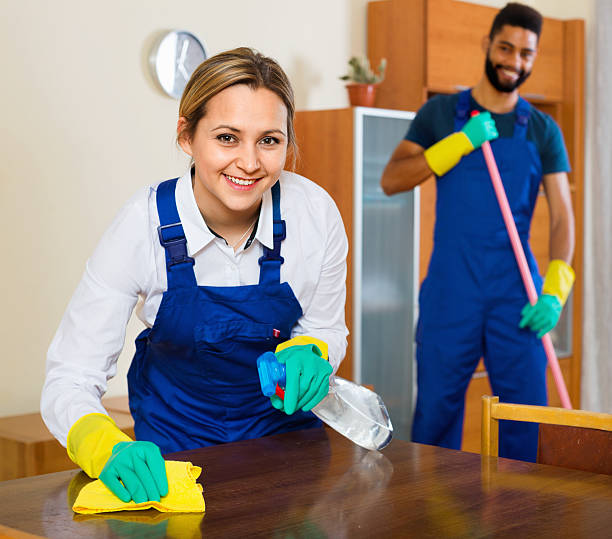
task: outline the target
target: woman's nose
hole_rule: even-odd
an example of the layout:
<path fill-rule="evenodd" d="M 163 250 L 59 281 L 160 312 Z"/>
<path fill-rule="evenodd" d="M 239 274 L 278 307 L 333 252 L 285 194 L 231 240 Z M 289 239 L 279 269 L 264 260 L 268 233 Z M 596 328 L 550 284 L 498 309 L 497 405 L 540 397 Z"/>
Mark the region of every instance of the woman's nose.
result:
<path fill-rule="evenodd" d="M 259 156 L 256 148 L 252 147 L 248 147 L 244 146 L 246 147 L 241 148 L 237 161 L 237 166 L 247 174 L 252 174 L 260 168 Z"/>

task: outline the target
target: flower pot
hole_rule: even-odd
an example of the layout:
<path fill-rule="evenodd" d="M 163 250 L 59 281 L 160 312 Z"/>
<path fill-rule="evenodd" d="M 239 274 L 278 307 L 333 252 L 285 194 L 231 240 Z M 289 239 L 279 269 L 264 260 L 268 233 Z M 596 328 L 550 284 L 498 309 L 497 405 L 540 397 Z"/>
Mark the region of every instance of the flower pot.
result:
<path fill-rule="evenodd" d="M 372 84 L 352 83 L 346 85 L 348 93 L 350 105 L 353 106 L 363 106 L 370 107 L 374 106 L 377 88 L 378 84 Z"/>

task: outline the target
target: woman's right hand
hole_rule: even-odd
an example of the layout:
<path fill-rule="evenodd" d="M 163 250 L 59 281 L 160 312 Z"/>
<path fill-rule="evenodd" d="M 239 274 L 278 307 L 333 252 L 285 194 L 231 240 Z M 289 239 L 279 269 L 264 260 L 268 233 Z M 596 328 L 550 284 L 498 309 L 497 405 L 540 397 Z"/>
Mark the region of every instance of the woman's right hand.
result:
<path fill-rule="evenodd" d="M 126 503 L 133 499 L 135 503 L 142 503 L 148 501 L 160 501 L 161 497 L 166 496 L 168 492 L 168 484 L 165 463 L 158 445 L 147 441 L 122 441 L 113 446 L 111 455 L 99 475 L 99 479 L 122 501 Z"/>
<path fill-rule="evenodd" d="M 270 398 L 273 406 L 289 415 L 300 409 L 304 411 L 309 411 L 321 401 L 329 393 L 329 378 L 334 370 L 327 360 L 322 357 L 322 352 L 318 346 L 314 344 L 290 346 L 276 352 L 277 360 L 286 365 L 286 376 L 285 395 L 282 401 L 276 394 Z"/>

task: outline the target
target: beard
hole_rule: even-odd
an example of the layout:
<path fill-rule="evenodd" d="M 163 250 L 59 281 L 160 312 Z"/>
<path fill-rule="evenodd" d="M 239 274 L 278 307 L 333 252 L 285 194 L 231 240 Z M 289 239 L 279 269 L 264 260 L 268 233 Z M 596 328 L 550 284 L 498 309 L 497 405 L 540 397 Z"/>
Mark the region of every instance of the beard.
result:
<path fill-rule="evenodd" d="M 520 85 L 524 83 L 531 73 L 531 71 L 526 72 L 525 70 L 521 70 L 516 81 L 504 84 L 500 81 L 496 69 L 504 67 L 500 64 L 494 66 L 489 58 L 489 54 L 487 53 L 485 64 L 485 72 L 488 79 L 492 86 L 498 91 L 506 93 L 510 93 L 517 89 Z"/>

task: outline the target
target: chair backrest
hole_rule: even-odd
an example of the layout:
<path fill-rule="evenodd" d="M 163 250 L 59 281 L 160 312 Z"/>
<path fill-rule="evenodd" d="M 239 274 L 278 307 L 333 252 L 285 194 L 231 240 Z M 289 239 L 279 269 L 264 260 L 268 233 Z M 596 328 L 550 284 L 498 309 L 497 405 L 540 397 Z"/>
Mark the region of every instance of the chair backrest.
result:
<path fill-rule="evenodd" d="M 482 396 L 481 454 L 487 456 L 498 456 L 499 420 L 513 420 L 540 423 L 540 436 L 538 454 L 538 462 L 599 473 L 606 473 L 612 475 L 612 414 L 608 414 L 560 408 L 504 403 L 500 403 L 498 397 Z"/>

